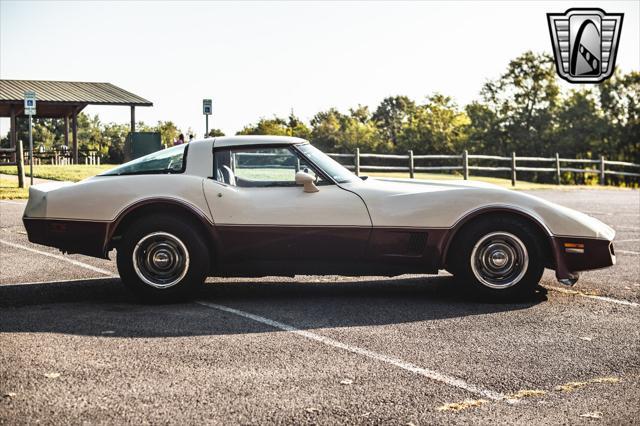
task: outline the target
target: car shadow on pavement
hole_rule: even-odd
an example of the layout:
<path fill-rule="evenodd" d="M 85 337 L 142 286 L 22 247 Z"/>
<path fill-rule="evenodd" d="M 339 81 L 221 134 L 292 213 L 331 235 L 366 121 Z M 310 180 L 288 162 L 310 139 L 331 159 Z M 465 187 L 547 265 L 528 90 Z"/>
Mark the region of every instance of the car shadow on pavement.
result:
<path fill-rule="evenodd" d="M 198 299 L 248 312 L 303 329 L 368 326 L 430 321 L 528 309 L 547 299 L 543 288 L 533 297 L 516 303 L 491 303 L 472 297 L 450 276 L 385 279 L 360 279 L 333 281 L 242 280 L 211 282 L 206 284 Z M 272 332 L 273 328 L 235 315 L 188 301 L 158 305 L 141 303 L 123 287 L 117 278 L 110 279 L 30 284 L 0 285 L 0 332 L 16 332 L 31 333 L 44 332 L 108 337 L 131 337 L 136 338 L 214 335 Z"/>

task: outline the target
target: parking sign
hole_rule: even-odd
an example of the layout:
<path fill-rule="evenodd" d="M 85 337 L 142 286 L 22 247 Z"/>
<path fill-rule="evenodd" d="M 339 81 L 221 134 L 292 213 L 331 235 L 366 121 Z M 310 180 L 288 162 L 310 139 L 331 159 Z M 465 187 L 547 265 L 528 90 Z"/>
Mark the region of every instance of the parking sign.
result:
<path fill-rule="evenodd" d="M 33 91 L 25 91 L 24 96 L 24 105 L 25 115 L 36 115 L 36 93 Z"/>
<path fill-rule="evenodd" d="M 203 99 L 203 114 L 206 115 L 211 115 L 212 113 L 212 100 L 210 99 Z"/>

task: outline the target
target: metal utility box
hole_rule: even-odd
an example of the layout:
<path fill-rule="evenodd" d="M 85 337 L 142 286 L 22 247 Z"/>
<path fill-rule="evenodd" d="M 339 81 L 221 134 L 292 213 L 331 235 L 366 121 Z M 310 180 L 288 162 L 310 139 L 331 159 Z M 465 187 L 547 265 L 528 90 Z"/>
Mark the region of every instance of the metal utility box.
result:
<path fill-rule="evenodd" d="M 129 134 L 125 143 L 124 158 L 125 162 L 135 159 L 162 149 L 161 134 L 157 132 L 134 132 Z"/>

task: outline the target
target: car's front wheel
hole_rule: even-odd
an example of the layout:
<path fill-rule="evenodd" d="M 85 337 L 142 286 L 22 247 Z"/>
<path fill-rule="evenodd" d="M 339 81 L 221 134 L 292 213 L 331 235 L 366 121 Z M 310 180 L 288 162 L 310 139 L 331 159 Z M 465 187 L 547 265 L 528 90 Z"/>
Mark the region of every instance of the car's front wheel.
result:
<path fill-rule="evenodd" d="M 526 222 L 510 217 L 501 217 L 494 220 L 483 219 L 464 228 L 457 237 L 449 256 L 456 259 L 455 275 L 474 292 L 500 299 L 505 299 L 532 294 L 539 283 L 544 270 L 545 258 L 543 244 L 535 229 Z"/>
<path fill-rule="evenodd" d="M 209 254 L 206 243 L 190 222 L 170 215 L 155 215 L 135 221 L 129 226 L 117 250 L 117 263 L 122 282 L 131 290 L 145 300 L 166 302 L 183 299 L 193 294 L 205 280 L 209 265 Z"/>

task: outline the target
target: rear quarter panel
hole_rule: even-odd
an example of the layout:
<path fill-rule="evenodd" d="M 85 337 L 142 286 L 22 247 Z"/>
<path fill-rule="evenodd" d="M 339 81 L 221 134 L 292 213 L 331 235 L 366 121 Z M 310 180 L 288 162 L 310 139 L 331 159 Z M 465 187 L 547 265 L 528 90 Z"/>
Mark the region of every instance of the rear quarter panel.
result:
<path fill-rule="evenodd" d="M 112 176 L 96 177 L 71 185 L 61 187 L 47 192 L 44 212 L 40 212 L 47 218 L 99 221 L 112 221 L 130 205 L 148 199 L 174 199 L 190 205 L 198 210 L 210 220 L 212 220 L 210 212 L 203 194 L 202 185 L 203 177 L 182 174 L 178 175 L 165 175 L 155 174 L 148 175 Z"/>

